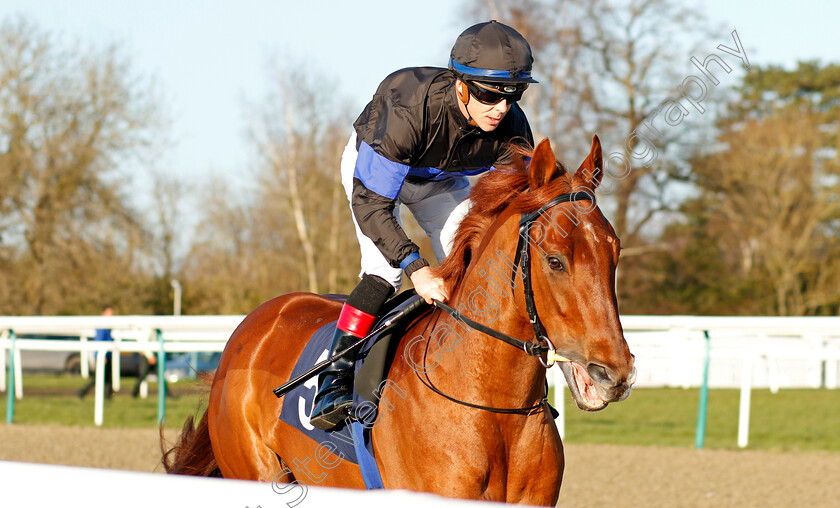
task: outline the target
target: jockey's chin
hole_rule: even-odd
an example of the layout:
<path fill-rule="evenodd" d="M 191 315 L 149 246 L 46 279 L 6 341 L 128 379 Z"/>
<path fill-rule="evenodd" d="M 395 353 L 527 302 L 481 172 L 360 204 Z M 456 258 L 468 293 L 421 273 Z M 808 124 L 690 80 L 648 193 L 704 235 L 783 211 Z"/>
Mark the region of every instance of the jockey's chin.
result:
<path fill-rule="evenodd" d="M 505 99 L 494 105 L 485 105 L 472 98 L 466 106 L 467 111 L 473 120 L 482 131 L 489 132 L 495 130 L 513 105 Z"/>

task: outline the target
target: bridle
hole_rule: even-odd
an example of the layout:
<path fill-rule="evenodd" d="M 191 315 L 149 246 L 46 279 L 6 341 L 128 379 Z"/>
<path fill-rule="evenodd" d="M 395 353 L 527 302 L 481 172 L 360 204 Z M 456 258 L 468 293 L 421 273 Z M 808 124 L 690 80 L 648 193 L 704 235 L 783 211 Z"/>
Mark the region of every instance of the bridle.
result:
<path fill-rule="evenodd" d="M 594 201 L 594 196 L 587 192 L 575 192 L 573 193 L 561 194 L 536 211 L 522 215 L 519 224 L 519 237 L 516 252 L 517 259 L 514 260 L 514 267 L 519 266 L 522 270 L 526 309 L 535 334 L 535 341 L 530 343 L 533 350 L 540 349 L 536 355 L 544 367 L 549 369 L 554 363 L 549 357 L 545 363 L 541 356 L 542 351 L 554 351 L 554 347 L 547 335 L 538 315 L 535 302 L 531 283 L 530 242 L 530 229 L 539 217 L 548 210 L 561 203 L 583 200 Z M 540 345 L 544 340 L 548 346 Z"/>
<path fill-rule="evenodd" d="M 473 329 L 523 350 L 526 354 L 536 357 L 544 368 L 548 369 L 557 361 L 566 361 L 568 360 L 556 354 L 553 343 L 549 339 L 537 312 L 531 279 L 530 229 L 541 215 L 558 204 L 576 201 L 594 201 L 594 195 L 589 192 L 578 191 L 559 195 L 535 211 L 522 214 L 519 223 L 519 235 L 511 277 L 511 286 L 515 287 L 516 272 L 521 269 L 526 308 L 535 336 L 533 340 L 525 341 L 518 339 L 473 320 L 465 316 L 455 309 L 439 301 L 434 301 L 435 306 L 445 311 L 452 317 Z M 529 413 L 546 403 L 548 387 L 546 381 L 546 396 L 536 405 L 518 409 L 497 408 L 482 406 L 458 400 L 441 392 L 428 381 L 420 379 L 435 392 L 453 401 L 470 407 L 503 413 Z M 547 358 L 543 361 L 543 353 Z"/>

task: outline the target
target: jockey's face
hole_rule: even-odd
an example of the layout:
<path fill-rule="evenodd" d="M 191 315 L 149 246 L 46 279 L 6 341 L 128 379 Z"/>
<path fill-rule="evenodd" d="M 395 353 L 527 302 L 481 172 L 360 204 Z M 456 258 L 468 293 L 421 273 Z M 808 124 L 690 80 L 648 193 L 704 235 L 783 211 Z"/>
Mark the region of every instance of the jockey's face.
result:
<path fill-rule="evenodd" d="M 496 129 L 501 121 L 511 108 L 512 103 L 504 99 L 494 104 L 486 104 L 479 101 L 470 92 L 468 104 L 458 101 L 461 110 L 466 118 L 472 118 L 479 128 L 486 132 L 492 131 Z M 477 83 L 473 86 L 481 86 L 481 84 Z M 459 86 L 466 86 L 464 83 Z"/>

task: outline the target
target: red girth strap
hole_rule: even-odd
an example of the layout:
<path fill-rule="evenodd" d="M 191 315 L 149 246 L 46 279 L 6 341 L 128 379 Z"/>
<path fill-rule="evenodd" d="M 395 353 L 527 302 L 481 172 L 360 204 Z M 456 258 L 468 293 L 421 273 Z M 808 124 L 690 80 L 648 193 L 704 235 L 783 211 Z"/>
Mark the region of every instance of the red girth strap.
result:
<path fill-rule="evenodd" d="M 337 324 L 337 328 L 350 333 L 360 338 L 365 336 L 371 329 L 376 320 L 376 316 L 364 312 L 345 303 L 342 308 Z"/>

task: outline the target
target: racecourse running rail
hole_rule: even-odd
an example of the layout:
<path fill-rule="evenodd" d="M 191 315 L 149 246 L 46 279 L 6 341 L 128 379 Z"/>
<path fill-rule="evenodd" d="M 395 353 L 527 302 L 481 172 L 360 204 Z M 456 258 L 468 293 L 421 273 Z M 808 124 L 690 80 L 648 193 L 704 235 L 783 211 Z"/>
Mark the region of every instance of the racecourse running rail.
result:
<path fill-rule="evenodd" d="M 708 332 L 710 368 L 706 383 L 711 388 L 741 388 L 741 405 L 738 442 L 743 448 L 747 443 L 750 391 L 755 388 L 768 388 L 775 392 L 781 388 L 838 388 L 840 379 L 840 317 L 712 317 L 690 316 L 634 316 L 620 317 L 627 341 L 636 357 L 639 387 L 698 387 L 704 384 L 703 368 L 707 352 L 704 332 Z M 0 390 L 7 391 L 9 379 L 15 379 L 15 393 L 7 395 L 7 421 L 11 421 L 9 407 L 23 396 L 24 380 L 20 351 L 73 351 L 82 353 L 91 351 L 154 352 L 222 351 L 229 336 L 245 316 L 241 315 L 220 316 L 64 316 L 0 317 Z M 97 378 L 94 420 L 98 426 L 103 422 L 104 373 Z M 76 340 L 19 339 L 18 335 L 38 333 L 80 337 Z M 113 329 L 114 342 L 90 342 L 96 328 Z M 556 423 L 563 436 L 563 390 L 555 390 L 554 405 L 562 412 Z M 548 377 L 554 386 L 562 386 L 564 382 L 558 369 L 553 369 L 554 375 Z M 119 355 L 114 355 L 113 369 L 119 373 Z M 81 362 L 82 375 L 88 377 L 87 362 Z M 119 376 L 114 376 L 114 389 L 119 390 Z"/>

